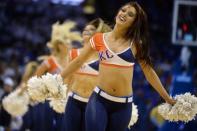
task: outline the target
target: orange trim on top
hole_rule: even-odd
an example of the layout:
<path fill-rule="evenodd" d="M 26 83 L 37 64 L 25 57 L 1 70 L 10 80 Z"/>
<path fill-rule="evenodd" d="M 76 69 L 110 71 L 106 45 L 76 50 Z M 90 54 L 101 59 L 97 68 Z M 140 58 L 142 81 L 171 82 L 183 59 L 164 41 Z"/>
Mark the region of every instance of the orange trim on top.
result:
<path fill-rule="evenodd" d="M 72 49 L 71 52 L 71 60 L 75 59 L 78 55 L 78 49 Z"/>
<path fill-rule="evenodd" d="M 86 73 L 77 72 L 75 73 L 79 75 L 83 75 L 94 76 L 94 77 L 98 76 L 98 74 L 94 74 Z"/>
<path fill-rule="evenodd" d="M 49 72 L 51 72 L 57 69 L 58 67 L 58 66 L 55 62 L 53 57 L 51 57 L 47 60 L 49 65 L 50 65 L 49 70 Z"/>
<path fill-rule="evenodd" d="M 112 64 L 101 62 L 99 63 L 106 66 L 116 67 L 121 68 L 129 68 L 134 66 L 134 64 L 127 66 L 120 65 Z"/>
<path fill-rule="evenodd" d="M 106 49 L 103 42 L 102 37 L 102 33 L 97 33 L 90 39 L 90 43 L 93 49 L 96 49 L 94 50 L 98 51 Z"/>

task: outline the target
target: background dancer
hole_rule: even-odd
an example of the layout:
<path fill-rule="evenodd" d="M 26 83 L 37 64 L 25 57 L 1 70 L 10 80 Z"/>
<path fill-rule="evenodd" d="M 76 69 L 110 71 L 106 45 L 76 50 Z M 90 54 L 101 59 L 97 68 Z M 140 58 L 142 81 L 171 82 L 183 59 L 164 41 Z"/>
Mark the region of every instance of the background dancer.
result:
<path fill-rule="evenodd" d="M 57 23 L 53 25 L 52 35 L 51 36 L 51 41 L 46 45 L 50 48 L 51 54 L 51 55 L 46 58 L 37 69 L 33 75 L 40 76 L 48 72 L 52 74 L 55 74 L 60 72 L 63 66 L 67 66 L 69 57 L 68 56 L 69 50 L 72 46 L 72 41 L 75 40 L 81 40 L 80 34 L 77 32 L 71 32 L 71 29 L 75 27 L 75 23 L 69 21 L 62 24 Z M 65 115 L 58 113 L 56 113 L 51 107 L 50 109 L 49 102 L 47 101 L 43 103 L 39 103 L 33 107 L 32 112 L 32 116 L 30 116 L 32 120 L 32 126 L 31 124 L 32 130 L 40 131 L 43 130 L 53 131 L 55 130 L 60 131 L 61 129 L 63 117 Z"/>
<path fill-rule="evenodd" d="M 51 55 L 39 66 L 37 72 L 36 70 L 35 75 L 40 76 L 48 72 L 52 74 L 54 74 L 59 73 L 62 69 L 64 67 L 68 64 L 69 60 L 68 62 L 69 57 L 68 56 L 70 48 L 71 49 L 73 40 L 81 40 L 80 34 L 77 32 L 71 32 L 71 29 L 74 28 L 74 23 L 72 22 L 65 22 L 63 25 L 56 24 L 53 26 L 52 37 L 51 42 L 46 45 L 51 49 Z M 46 101 L 43 106 L 42 102 L 38 104 L 37 107 L 42 106 L 36 111 L 37 113 L 33 116 L 38 116 L 40 119 L 41 111 L 43 116 L 41 122 L 39 122 L 40 125 L 36 127 L 40 127 L 45 126 L 44 130 L 60 131 L 61 129 L 63 118 L 64 115 L 59 113 L 57 113 L 50 108 L 49 103 Z M 42 111 L 43 109 L 44 111 L 43 113 Z M 34 124 L 38 124 L 37 122 Z"/>
<path fill-rule="evenodd" d="M 22 86 L 26 86 L 26 84 L 24 83 L 28 82 L 26 81 L 32 77 L 37 69 L 37 68 L 39 65 L 39 63 L 35 61 L 31 61 L 29 62 L 28 62 L 25 68 L 24 74 L 23 74 L 20 86 L 17 88 L 21 88 L 25 89 L 27 87 L 20 87 Z M 22 117 L 22 125 L 20 129 L 20 131 L 24 131 L 28 129 L 33 130 L 33 117 L 34 119 L 32 112 L 33 114 L 33 105 L 30 104 L 29 109 L 26 114 Z M 32 100 L 32 104 L 33 103 L 35 104 L 37 103 L 34 103 Z"/>

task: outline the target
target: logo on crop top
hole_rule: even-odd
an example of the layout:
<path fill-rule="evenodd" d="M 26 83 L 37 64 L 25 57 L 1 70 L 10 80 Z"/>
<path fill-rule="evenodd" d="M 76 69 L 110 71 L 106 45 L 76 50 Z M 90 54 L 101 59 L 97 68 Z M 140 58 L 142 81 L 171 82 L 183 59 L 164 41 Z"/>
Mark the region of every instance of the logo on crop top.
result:
<path fill-rule="evenodd" d="M 100 51 L 99 53 L 99 57 L 101 61 L 109 59 L 114 57 L 114 55 L 113 54 L 109 54 L 111 53 L 107 50 L 103 50 L 105 51 Z"/>

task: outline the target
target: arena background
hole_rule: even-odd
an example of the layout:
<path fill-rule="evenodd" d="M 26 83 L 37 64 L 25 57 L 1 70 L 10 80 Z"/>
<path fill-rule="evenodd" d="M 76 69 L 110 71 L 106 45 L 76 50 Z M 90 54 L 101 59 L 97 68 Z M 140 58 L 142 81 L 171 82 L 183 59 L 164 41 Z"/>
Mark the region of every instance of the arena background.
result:
<path fill-rule="evenodd" d="M 94 18 L 100 17 L 105 20 L 108 24 L 113 25 L 113 20 L 118 9 L 123 5 L 130 0 L 1 0 L 0 3 L 0 84 L 1 92 L 3 92 L 3 86 L 7 77 L 11 78 L 14 82 L 14 88 L 19 83 L 24 70 L 24 66 L 28 61 L 37 59 L 37 56 L 48 54 L 48 50 L 46 44 L 50 39 L 52 24 L 58 21 L 62 22 L 69 19 L 76 21 L 78 25 L 78 30 L 82 30 L 86 23 Z M 151 54 L 155 69 L 168 92 L 172 81 L 172 69 L 173 65 L 179 58 L 181 49 L 184 45 L 174 44 L 172 42 L 172 27 L 174 0 L 137 0 L 148 14 L 149 26 L 151 37 Z M 136 65 L 135 70 L 133 86 L 134 90 L 134 100 L 139 109 L 139 120 L 132 128 L 133 131 L 154 131 L 158 130 L 158 126 L 150 119 L 150 112 L 152 108 L 162 102 L 161 98 L 159 96 L 150 86 L 145 79 L 138 65 Z M 190 65 L 193 70 L 193 82 L 196 88 L 197 74 L 196 76 L 197 68 L 197 41 L 195 46 L 188 46 L 192 53 Z M 191 20 L 195 25 L 189 28 L 190 24 L 186 22 L 184 27 L 197 31 L 196 20 L 194 15 Z M 195 125 L 194 129 L 197 129 L 197 121 L 195 121 Z M 79 43 L 72 43 L 77 47 Z"/>

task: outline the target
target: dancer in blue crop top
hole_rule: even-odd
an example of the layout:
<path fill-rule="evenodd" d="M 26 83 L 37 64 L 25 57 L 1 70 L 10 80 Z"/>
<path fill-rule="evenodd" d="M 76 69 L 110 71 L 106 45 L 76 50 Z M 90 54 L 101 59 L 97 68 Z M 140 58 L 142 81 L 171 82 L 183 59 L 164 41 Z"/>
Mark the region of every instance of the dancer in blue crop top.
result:
<path fill-rule="evenodd" d="M 156 90 L 162 97 L 165 101 L 173 105 L 175 102 L 168 94 L 162 85 L 157 75 L 151 66 L 150 61 L 148 50 L 148 40 L 147 21 L 146 14 L 137 2 L 129 2 L 121 8 L 116 16 L 115 21 L 115 25 L 112 31 L 108 33 L 98 33 L 93 36 L 90 40 L 90 45 L 85 47 L 84 51 L 74 60 L 65 68 L 61 74 L 63 77 L 67 77 L 81 66 L 89 57 L 92 54 L 96 51 L 99 52 L 99 56 L 100 60 L 99 68 L 98 85 L 94 90 L 94 91 L 89 99 L 86 109 L 85 120 L 86 118 L 86 131 L 125 131 L 129 123 L 131 114 L 132 102 L 132 96 L 133 92 L 132 89 L 131 84 L 133 77 L 134 62 L 134 58 L 138 61 L 142 69 L 147 80 Z M 131 51 L 127 52 L 130 47 Z"/>
<path fill-rule="evenodd" d="M 64 120 L 63 124 L 62 131 L 85 131 L 85 111 L 88 100 L 95 86 L 97 85 L 98 81 L 98 71 L 99 65 L 98 56 L 96 52 L 95 52 L 77 71 L 74 74 L 71 81 L 70 92 L 69 90 L 68 96 L 69 96 L 65 111 Z M 84 29 L 83 34 L 82 32 L 84 47 L 86 47 L 88 43 L 90 38 L 97 32 L 106 32 L 111 30 L 111 28 L 107 25 L 102 20 L 98 18 L 99 19 L 95 19 L 89 23 L 87 25 Z M 80 54 L 83 49 L 83 48 L 79 49 L 72 49 L 70 52 L 70 60 L 73 60 L 77 58 Z"/>

